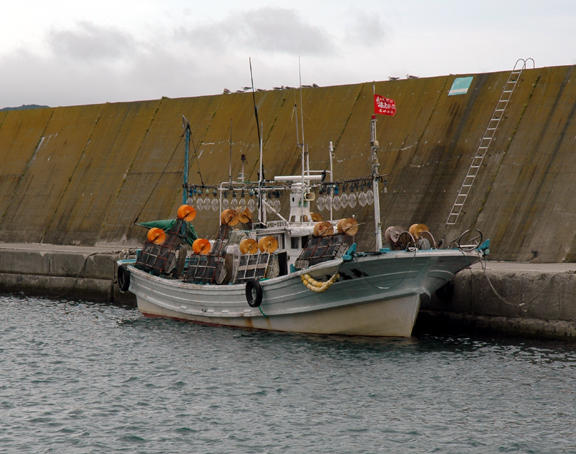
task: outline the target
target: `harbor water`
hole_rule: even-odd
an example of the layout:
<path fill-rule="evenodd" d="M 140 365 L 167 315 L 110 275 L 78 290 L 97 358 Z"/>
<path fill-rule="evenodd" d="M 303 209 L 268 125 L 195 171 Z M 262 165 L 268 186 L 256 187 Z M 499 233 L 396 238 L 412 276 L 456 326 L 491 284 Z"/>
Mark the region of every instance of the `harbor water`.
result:
<path fill-rule="evenodd" d="M 0 295 L 0 453 L 450 453 L 576 453 L 576 343 L 424 334 L 408 339 L 347 338 L 259 332 L 145 318 L 135 309 L 80 301 L 61 301 Z"/>

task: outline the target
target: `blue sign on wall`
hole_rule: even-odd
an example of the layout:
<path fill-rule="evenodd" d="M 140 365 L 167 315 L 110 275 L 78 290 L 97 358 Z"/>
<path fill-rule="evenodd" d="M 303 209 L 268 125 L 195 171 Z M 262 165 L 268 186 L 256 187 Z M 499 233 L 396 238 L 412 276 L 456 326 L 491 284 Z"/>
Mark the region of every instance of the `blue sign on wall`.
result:
<path fill-rule="evenodd" d="M 466 94 L 473 80 L 473 76 L 466 77 L 459 77 L 454 80 L 449 92 L 447 96 Z"/>

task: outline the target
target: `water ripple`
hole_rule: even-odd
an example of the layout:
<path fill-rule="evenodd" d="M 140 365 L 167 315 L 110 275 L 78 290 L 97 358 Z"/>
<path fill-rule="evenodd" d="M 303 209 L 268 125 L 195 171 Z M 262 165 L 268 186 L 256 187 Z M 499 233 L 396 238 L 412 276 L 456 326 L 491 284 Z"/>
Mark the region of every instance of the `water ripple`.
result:
<path fill-rule="evenodd" d="M 499 452 L 576 453 L 574 429 L 576 422 L 576 345 L 568 343 L 429 335 L 410 339 L 378 339 L 293 335 L 207 327 L 173 321 L 145 319 L 135 310 L 86 302 L 62 301 L 0 296 L 0 452 L 101 453 L 123 452 L 134 453 L 199 452 L 222 453 L 371 453 L 380 452 L 495 453 Z"/>

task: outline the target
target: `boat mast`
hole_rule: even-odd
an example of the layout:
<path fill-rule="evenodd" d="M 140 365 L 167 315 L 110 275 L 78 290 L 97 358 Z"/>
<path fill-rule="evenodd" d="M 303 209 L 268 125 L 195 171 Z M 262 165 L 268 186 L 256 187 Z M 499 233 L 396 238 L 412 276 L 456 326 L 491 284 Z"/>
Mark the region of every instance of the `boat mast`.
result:
<path fill-rule="evenodd" d="M 374 210 L 375 232 L 375 240 L 376 250 L 379 251 L 382 247 L 382 240 L 380 212 L 379 183 L 380 176 L 379 175 L 379 166 L 380 166 L 377 153 L 379 149 L 379 145 L 376 136 L 376 116 L 372 114 L 370 131 L 371 135 L 370 142 L 371 146 L 373 190 L 374 196 Z"/>
<path fill-rule="evenodd" d="M 188 194 L 188 182 L 189 160 L 190 134 L 191 134 L 190 125 L 188 121 L 184 115 L 182 116 L 183 126 L 185 129 L 185 155 L 183 177 L 183 198 L 182 203 L 186 205 Z"/>
<path fill-rule="evenodd" d="M 309 189 L 309 179 L 310 175 L 309 158 L 307 147 L 305 141 L 304 124 L 303 101 L 302 85 L 301 68 L 300 57 L 298 58 L 299 72 L 299 84 L 300 106 L 301 140 L 301 159 L 302 173 L 300 201 L 302 208 L 304 208 L 305 204 L 310 202 L 306 200 L 306 195 Z M 309 178 L 305 180 L 305 176 Z M 303 221 L 302 217 L 299 221 Z"/>
<path fill-rule="evenodd" d="M 232 186 L 232 120 L 230 120 L 230 124 L 229 143 L 229 182 L 231 188 Z"/>
<path fill-rule="evenodd" d="M 309 161 L 306 155 L 306 158 L 304 153 L 307 153 L 305 141 L 304 126 L 303 102 L 302 83 L 300 57 L 299 58 L 299 77 L 300 111 L 301 132 L 301 136 L 302 142 L 301 140 L 302 162 L 302 177 L 306 172 L 309 176 Z"/>
<path fill-rule="evenodd" d="M 264 181 L 263 170 L 263 143 L 261 135 L 260 126 L 260 122 L 258 116 L 258 111 L 255 99 L 255 91 L 253 79 L 253 73 L 251 61 L 251 58 L 249 58 L 250 73 L 252 89 L 252 94 L 255 118 L 257 129 L 259 144 L 259 165 L 258 196 L 258 215 L 260 222 L 264 223 L 266 222 L 265 215 L 265 207 L 263 201 L 263 191 L 262 189 Z"/>

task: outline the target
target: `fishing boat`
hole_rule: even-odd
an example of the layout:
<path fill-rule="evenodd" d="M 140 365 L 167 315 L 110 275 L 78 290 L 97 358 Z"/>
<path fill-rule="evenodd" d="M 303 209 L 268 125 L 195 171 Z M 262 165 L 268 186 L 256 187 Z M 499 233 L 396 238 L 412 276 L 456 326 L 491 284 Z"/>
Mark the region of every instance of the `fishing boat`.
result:
<path fill-rule="evenodd" d="M 257 181 L 246 181 L 243 177 L 210 187 L 189 184 L 185 170 L 183 201 L 174 220 L 143 224 L 149 228 L 145 244 L 134 260 L 118 261 L 118 282 L 121 288 L 135 294 L 140 312 L 147 316 L 171 318 L 205 324 L 299 333 L 410 337 L 423 296 L 429 296 L 454 278 L 456 273 L 478 261 L 487 253 L 488 242 L 482 242 L 481 236 L 465 244 L 461 241 L 451 248 L 438 248 L 432 234 L 424 224 L 414 224 L 408 229 L 392 226 L 383 231 L 380 216 L 380 185 L 385 183 L 379 172 L 376 135 L 376 121 L 373 116 L 371 126 L 372 170 L 368 177 L 336 182 L 332 167 L 334 148 L 330 142 L 330 169 L 311 171 L 307 152 L 303 146 L 301 174 L 278 176 L 266 181 L 262 176 L 262 146 L 260 146 L 260 173 Z M 333 208 L 338 188 L 345 184 L 368 188 L 365 197 L 374 207 L 374 249 L 362 251 L 357 246 L 363 227 L 354 216 L 340 219 L 333 219 Z M 198 238 L 190 224 L 197 211 L 191 203 L 201 190 L 219 194 L 213 201 L 219 212 L 220 225 L 214 239 Z M 234 209 L 227 204 L 229 193 L 250 194 L 249 204 Z M 276 203 L 284 192 L 290 205 L 288 218 L 282 215 Z M 322 221 L 311 207 L 320 203 L 329 208 L 330 217 Z M 190 125 L 185 122 L 186 134 L 185 168 L 188 164 Z"/>

